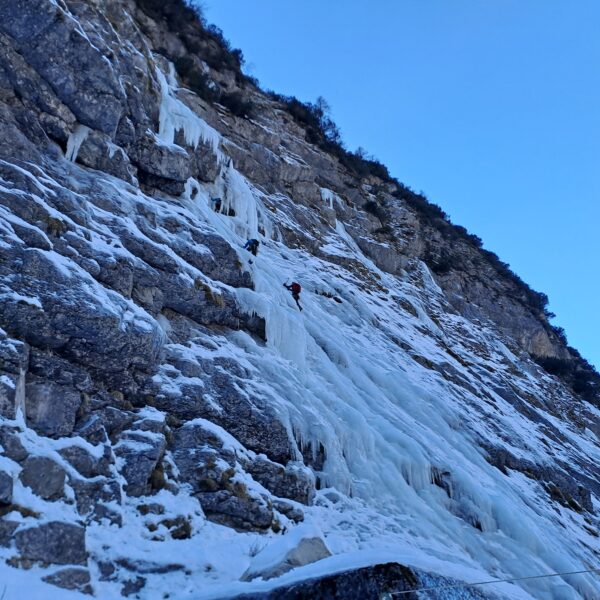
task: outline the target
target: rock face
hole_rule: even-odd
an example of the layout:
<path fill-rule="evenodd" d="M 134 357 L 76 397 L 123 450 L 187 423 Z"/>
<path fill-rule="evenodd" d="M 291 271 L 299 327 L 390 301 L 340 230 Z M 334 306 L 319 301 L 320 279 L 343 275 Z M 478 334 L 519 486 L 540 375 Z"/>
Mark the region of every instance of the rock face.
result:
<path fill-rule="evenodd" d="M 0 549 L 0 580 L 13 581 L 2 569 L 37 567 L 29 573 L 50 585 L 100 596 L 165 596 L 182 587 L 214 593 L 210 587 L 244 579 L 239 590 L 253 592 L 258 578 L 275 578 L 294 568 L 298 579 L 312 562 L 323 576 L 252 597 L 376 598 L 381 593 L 440 581 L 466 563 L 482 572 L 522 575 L 517 565 L 535 564 L 549 572 L 595 563 L 599 547 L 600 452 L 598 410 L 532 361 L 531 356 L 570 361 L 574 355 L 548 323 L 540 298 L 474 243 L 396 184 L 318 147 L 292 101 L 262 91 L 240 71 L 240 57 L 182 1 L 126 0 L 0 0 Z M 440 566 L 438 575 L 390 563 L 328 575 L 328 554 L 377 549 L 418 546 L 417 559 Z M 596 598 L 599 583 L 591 574 L 553 589 L 522 584 L 530 597 Z M 301 282 L 301 313 L 284 283 Z M 261 240 L 256 257 L 243 248 L 248 238 Z M 587 380 L 585 399 L 595 399 L 594 379 Z M 323 532 L 299 536 L 317 523 Z"/>

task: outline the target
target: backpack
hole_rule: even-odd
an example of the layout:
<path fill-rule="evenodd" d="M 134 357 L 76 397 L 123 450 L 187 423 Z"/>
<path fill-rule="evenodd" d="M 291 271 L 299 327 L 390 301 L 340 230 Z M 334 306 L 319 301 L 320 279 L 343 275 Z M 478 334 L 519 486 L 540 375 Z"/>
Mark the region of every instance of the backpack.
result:
<path fill-rule="evenodd" d="M 301 291 L 301 287 L 299 283 L 295 282 L 294 281 L 291 285 L 291 290 L 293 294 L 299 294 Z"/>

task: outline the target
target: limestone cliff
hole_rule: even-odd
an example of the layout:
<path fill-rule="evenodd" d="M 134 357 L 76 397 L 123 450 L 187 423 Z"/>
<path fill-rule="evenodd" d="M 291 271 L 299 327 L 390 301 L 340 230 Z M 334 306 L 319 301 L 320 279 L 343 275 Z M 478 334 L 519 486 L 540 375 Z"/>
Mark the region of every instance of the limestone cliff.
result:
<path fill-rule="evenodd" d="M 597 375 L 549 323 L 544 300 L 439 210 L 389 176 L 382 165 L 346 152 L 313 127 L 314 114 L 294 101 L 262 90 L 240 70 L 240 56 L 186 4 L 149 0 L 0 0 L 0 557 L 0 578 L 12 593 L 24 584 L 43 598 L 52 585 L 106 598 L 123 595 L 142 597 L 376 597 L 385 592 L 485 579 L 582 570 L 594 565 L 598 555 L 599 441 Z M 599 578 L 589 574 L 492 586 L 484 592 L 464 587 L 462 598 L 596 598 Z M 283 284 L 301 282 L 301 313 Z M 242 248 L 248 237 L 261 241 L 257 257 Z M 560 364 L 562 380 L 550 373 Z"/>

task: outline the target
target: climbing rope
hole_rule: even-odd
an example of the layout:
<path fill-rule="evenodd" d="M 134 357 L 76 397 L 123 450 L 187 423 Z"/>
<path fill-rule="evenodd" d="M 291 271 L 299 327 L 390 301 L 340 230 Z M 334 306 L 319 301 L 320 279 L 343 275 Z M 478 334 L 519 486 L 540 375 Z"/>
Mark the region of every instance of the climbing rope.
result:
<path fill-rule="evenodd" d="M 454 584 L 434 587 L 423 588 L 419 588 L 411 590 L 389 592 L 383 593 L 380 597 L 381 600 L 392 600 L 397 596 L 406 595 L 419 592 L 425 592 L 458 588 L 465 587 L 481 586 L 490 584 L 520 581 L 536 579 L 574 575 L 592 573 L 600 573 L 600 568 L 586 570 L 538 575 L 512 578 L 491 580 L 478 582 Z"/>

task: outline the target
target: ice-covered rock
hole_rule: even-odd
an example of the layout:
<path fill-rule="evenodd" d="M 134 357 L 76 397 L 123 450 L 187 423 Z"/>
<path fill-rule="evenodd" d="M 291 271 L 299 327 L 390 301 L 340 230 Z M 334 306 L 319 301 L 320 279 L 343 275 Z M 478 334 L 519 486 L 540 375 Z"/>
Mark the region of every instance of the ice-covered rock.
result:
<path fill-rule="evenodd" d="M 574 358 L 550 327 L 536 296 L 460 231 L 420 210 L 418 199 L 393 182 L 362 174 L 316 145 L 280 97 L 262 93 L 237 68 L 238 60 L 183 2 L 138 0 L 0 2 L 0 408 L 0 578 L 10 598 L 26 587 L 40 598 L 62 593 L 42 581 L 101 596 L 187 594 L 229 597 L 246 592 L 257 597 L 375 597 L 396 589 L 577 570 L 595 562 L 598 553 L 599 417 L 592 382 L 584 400 L 567 384 L 543 371 L 529 355 Z M 499 597 L 542 600 L 596 598 L 599 578 L 591 574 L 494 585 Z M 301 282 L 300 311 L 284 283 Z M 236 100 L 253 105 L 252 116 L 236 116 Z M 256 257 L 243 247 L 249 237 L 261 241 Z"/>

